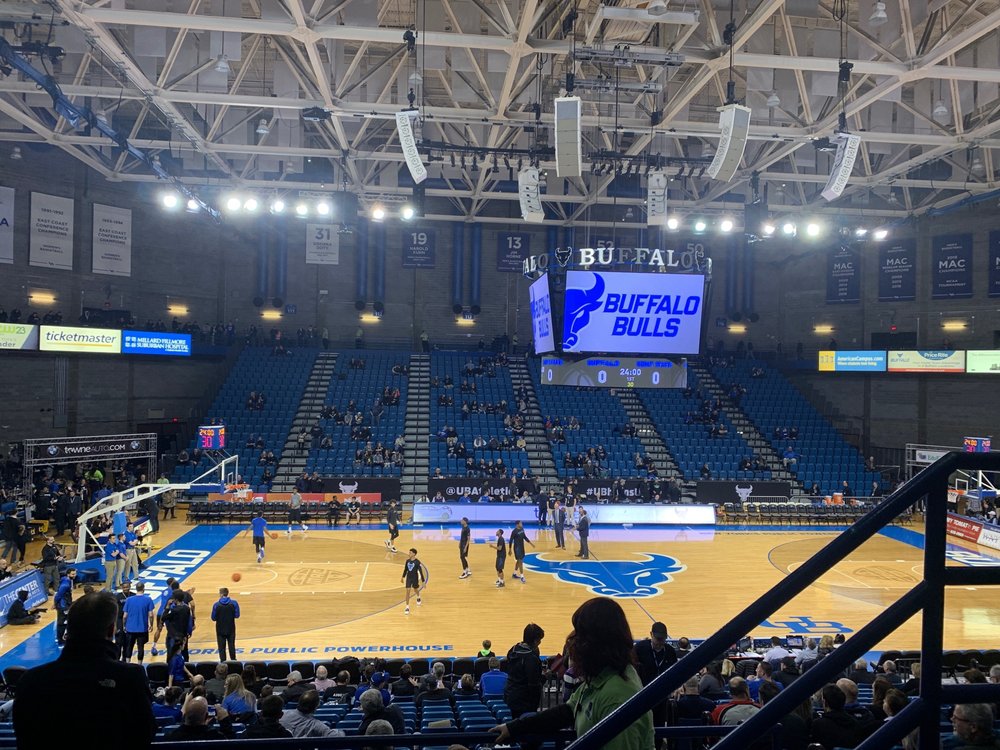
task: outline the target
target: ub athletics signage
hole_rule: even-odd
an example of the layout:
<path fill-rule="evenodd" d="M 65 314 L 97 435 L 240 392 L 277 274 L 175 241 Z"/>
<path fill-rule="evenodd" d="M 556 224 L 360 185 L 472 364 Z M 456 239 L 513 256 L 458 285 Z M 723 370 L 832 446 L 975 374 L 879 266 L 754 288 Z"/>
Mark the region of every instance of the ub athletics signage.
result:
<path fill-rule="evenodd" d="M 557 248 L 547 253 L 527 256 L 522 263 L 522 274 L 531 277 L 556 267 L 590 269 L 596 266 L 602 268 L 627 267 L 631 270 L 647 269 L 651 271 L 672 272 L 711 273 L 712 260 L 707 256 L 704 244 L 699 241 L 687 242 L 684 249 L 633 248 L 606 246 L 594 248 Z"/>

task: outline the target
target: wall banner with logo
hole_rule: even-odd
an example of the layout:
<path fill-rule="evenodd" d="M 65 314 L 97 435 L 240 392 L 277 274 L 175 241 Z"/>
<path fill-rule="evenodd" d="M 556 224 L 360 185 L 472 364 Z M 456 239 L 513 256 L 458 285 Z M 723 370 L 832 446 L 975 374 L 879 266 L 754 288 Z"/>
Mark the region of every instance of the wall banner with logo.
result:
<path fill-rule="evenodd" d="M 31 199 L 29 245 L 29 265 L 66 270 L 73 270 L 74 228 L 74 203 L 73 199 L 32 192 Z"/>
<path fill-rule="evenodd" d="M 936 235 L 932 240 L 932 299 L 965 298 L 973 297 L 973 234 Z"/>
<path fill-rule="evenodd" d="M 791 486 L 789 482 L 744 480 L 735 482 L 729 481 L 698 481 L 697 486 L 697 497 L 699 503 L 723 503 L 727 502 L 738 503 L 754 502 L 758 500 L 771 500 L 775 498 L 789 498 L 791 494 Z"/>
<path fill-rule="evenodd" d="M 880 245 L 879 254 L 878 297 L 879 301 L 908 301 L 916 299 L 916 238 L 907 238 Z"/>
<path fill-rule="evenodd" d="M 856 303 L 860 301 L 861 284 L 860 279 L 860 254 L 846 247 L 829 251 L 827 259 L 827 303 Z"/>
<path fill-rule="evenodd" d="M 132 213 L 130 209 L 108 206 L 94 203 L 93 207 L 92 250 L 92 272 L 96 273 L 127 277 L 131 275 L 132 225 Z"/>
<path fill-rule="evenodd" d="M 305 260 L 306 264 L 339 265 L 340 248 L 339 243 L 339 234 L 336 227 L 328 224 L 311 224 L 306 225 L 306 243 Z"/>
<path fill-rule="evenodd" d="M 14 205 L 15 197 L 15 189 L 6 187 L 0 187 L 0 263 L 10 264 L 14 263 L 13 242 Z"/>
<path fill-rule="evenodd" d="M 1000 297 L 1000 231 L 992 231 L 989 235 L 989 254 L 988 296 L 993 297 Z M 0 236 L 2 236 L 2 227 L 0 227 Z"/>
<path fill-rule="evenodd" d="M 323 477 L 323 492 L 328 493 L 349 495 L 360 494 L 379 494 L 385 502 L 392 499 L 400 500 L 400 482 L 399 478 L 357 477 Z"/>

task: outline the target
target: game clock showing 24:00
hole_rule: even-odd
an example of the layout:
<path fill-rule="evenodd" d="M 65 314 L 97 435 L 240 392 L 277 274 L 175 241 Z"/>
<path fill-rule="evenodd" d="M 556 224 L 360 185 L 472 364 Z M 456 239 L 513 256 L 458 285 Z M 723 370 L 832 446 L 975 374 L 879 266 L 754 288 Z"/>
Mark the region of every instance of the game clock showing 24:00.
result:
<path fill-rule="evenodd" d="M 199 447 L 203 450 L 220 450 L 225 448 L 225 427 L 222 425 L 199 426 L 199 436 L 198 441 Z"/>
<path fill-rule="evenodd" d="M 592 359 L 569 362 L 559 358 L 543 357 L 541 372 L 543 385 L 562 385 L 603 388 L 677 388 L 686 386 L 686 361 L 656 360 L 642 360 L 631 358 Z"/>

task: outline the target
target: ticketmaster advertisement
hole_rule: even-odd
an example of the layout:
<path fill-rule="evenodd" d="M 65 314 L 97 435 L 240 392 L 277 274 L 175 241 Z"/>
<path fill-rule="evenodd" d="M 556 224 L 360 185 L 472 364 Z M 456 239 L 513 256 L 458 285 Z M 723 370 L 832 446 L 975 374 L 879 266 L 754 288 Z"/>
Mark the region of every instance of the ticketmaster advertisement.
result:
<path fill-rule="evenodd" d="M 675 274 L 567 271 L 563 333 L 563 348 L 565 352 L 677 354 L 697 354 L 700 350 L 700 334 L 704 288 L 704 276 L 694 274 Z"/>

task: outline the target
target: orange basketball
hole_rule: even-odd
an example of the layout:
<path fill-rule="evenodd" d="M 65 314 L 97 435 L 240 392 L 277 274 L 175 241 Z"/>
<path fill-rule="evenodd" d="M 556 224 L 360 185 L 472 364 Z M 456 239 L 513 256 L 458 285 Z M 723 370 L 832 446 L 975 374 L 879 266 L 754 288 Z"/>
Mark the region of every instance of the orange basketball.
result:
<path fill-rule="evenodd" d="M 277 539 L 279 535 L 277 532 L 271 532 L 270 535 L 272 539 Z"/>
<path fill-rule="evenodd" d="M 240 581 L 242 577 L 240 573 L 238 572 L 236 572 L 231 575 L 232 581 L 236 582 Z"/>

